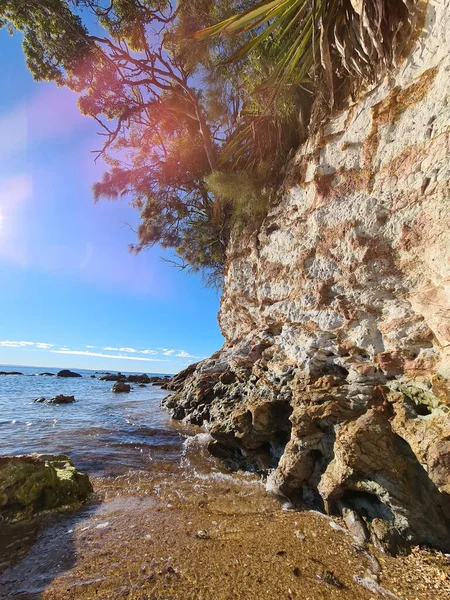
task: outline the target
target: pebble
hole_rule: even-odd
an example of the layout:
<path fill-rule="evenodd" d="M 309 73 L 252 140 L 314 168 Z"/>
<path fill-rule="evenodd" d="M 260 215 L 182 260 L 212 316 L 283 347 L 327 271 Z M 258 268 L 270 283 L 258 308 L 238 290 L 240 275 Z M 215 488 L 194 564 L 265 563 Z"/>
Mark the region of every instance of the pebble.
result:
<path fill-rule="evenodd" d="M 199 539 L 209 539 L 210 537 L 210 536 L 207 530 L 199 530 L 198 532 L 197 530 L 196 537 Z"/>

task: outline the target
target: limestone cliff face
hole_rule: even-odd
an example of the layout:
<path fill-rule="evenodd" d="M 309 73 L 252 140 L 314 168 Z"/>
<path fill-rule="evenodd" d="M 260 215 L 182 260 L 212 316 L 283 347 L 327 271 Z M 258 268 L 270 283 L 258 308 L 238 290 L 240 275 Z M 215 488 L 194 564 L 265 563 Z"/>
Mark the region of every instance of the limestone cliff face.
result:
<path fill-rule="evenodd" d="M 207 424 L 215 441 L 210 450 L 236 465 L 252 464 L 261 469 L 275 469 L 268 479 L 273 487 L 288 497 L 311 503 L 331 512 L 351 509 L 362 515 L 372 534 L 387 543 L 396 537 L 449 549 L 450 543 L 450 3 L 445 0 L 429 0 L 422 34 L 397 72 L 372 89 L 347 110 L 335 115 L 315 137 L 307 141 L 288 166 L 285 181 L 276 203 L 257 234 L 235 236 L 230 246 L 219 320 L 226 342 L 222 350 L 179 376 L 171 386 L 175 393 L 165 401 L 175 417 Z"/>

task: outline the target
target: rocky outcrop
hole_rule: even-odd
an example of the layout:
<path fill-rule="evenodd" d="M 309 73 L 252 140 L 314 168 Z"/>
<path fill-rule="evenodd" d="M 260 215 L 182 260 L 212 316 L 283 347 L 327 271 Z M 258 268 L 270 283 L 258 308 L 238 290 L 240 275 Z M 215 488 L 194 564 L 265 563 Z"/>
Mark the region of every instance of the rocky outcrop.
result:
<path fill-rule="evenodd" d="M 432 0 L 426 6 L 423 30 L 397 72 L 367 92 L 358 101 L 329 120 L 315 136 L 310 138 L 288 165 L 285 180 L 274 205 L 257 234 L 236 233 L 230 242 L 219 321 L 226 341 L 222 350 L 175 377 L 167 386 L 174 393 L 164 401 L 174 417 L 208 427 L 213 439 L 210 450 L 234 468 L 242 466 L 269 471 L 268 487 L 292 499 L 331 512 L 361 515 L 369 535 L 393 550 L 400 543 L 425 543 L 450 551 L 450 53 L 450 4 Z"/>
<path fill-rule="evenodd" d="M 0 519 L 17 519 L 30 517 L 37 513 L 65 506 L 75 505 L 87 499 L 93 490 L 87 475 L 79 472 L 68 457 L 64 455 L 47 455 L 34 454 L 26 456 L 0 456 Z"/>
<path fill-rule="evenodd" d="M 111 391 L 115 393 L 126 393 L 130 392 L 131 388 L 132 387 L 128 384 L 121 381 L 116 381 L 116 383 L 112 386 Z"/>
<path fill-rule="evenodd" d="M 82 377 L 82 375 L 78 373 L 65 369 L 62 370 L 57 373 L 58 378 L 59 377 L 68 378 L 77 378 Z"/>

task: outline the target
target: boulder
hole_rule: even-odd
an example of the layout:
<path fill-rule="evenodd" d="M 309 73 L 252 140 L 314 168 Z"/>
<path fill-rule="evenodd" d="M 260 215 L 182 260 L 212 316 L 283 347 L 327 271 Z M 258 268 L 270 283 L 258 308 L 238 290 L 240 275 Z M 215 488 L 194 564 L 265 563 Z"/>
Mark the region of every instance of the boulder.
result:
<path fill-rule="evenodd" d="M 70 459 L 64 455 L 47 455 L 33 454 L 26 456 L 0 456 L 0 518 L 5 520 L 28 518 L 40 512 L 66 506 L 75 505 L 87 499 L 93 490 L 87 475 L 78 471 Z"/>
<path fill-rule="evenodd" d="M 127 384 L 122 381 L 116 381 L 116 383 L 112 386 L 111 391 L 115 393 L 126 393 L 130 392 L 131 388 L 131 386 Z"/>
<path fill-rule="evenodd" d="M 60 394 L 52 398 L 45 402 L 47 402 L 53 404 L 66 404 L 75 402 L 75 400 L 74 396 L 68 396 Z"/>
<path fill-rule="evenodd" d="M 55 374 L 53 373 L 48 372 L 45 372 L 36 374 L 38 376 L 55 376 Z"/>
<path fill-rule="evenodd" d="M 8 372 L 0 371 L 0 376 L 8 376 L 8 375 L 12 376 L 17 375 L 15 376 L 22 375 L 24 374 L 20 372 L 11 371 L 13 372 Z"/>
<path fill-rule="evenodd" d="M 46 398 L 44 397 L 39 397 L 34 400 L 35 403 L 41 403 L 46 402 Z"/>
<path fill-rule="evenodd" d="M 58 377 L 71 378 L 77 377 L 81 377 L 83 376 L 79 374 L 66 369 L 60 370 L 57 374 Z"/>

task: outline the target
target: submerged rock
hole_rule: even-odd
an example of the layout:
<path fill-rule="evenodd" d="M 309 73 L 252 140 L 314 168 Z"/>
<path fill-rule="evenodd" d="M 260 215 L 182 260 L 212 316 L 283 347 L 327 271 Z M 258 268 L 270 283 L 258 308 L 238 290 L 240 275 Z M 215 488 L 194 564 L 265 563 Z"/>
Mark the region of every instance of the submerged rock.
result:
<path fill-rule="evenodd" d="M 0 456 L 0 516 L 4 519 L 20 519 L 30 517 L 39 512 L 66 506 L 77 504 L 87 499 L 93 490 L 87 475 L 78 471 L 68 457 L 64 455 L 55 455 L 34 454 L 25 456 Z"/>
<path fill-rule="evenodd" d="M 82 377 L 82 375 L 78 373 L 65 369 L 62 370 L 57 373 L 58 378 L 59 377 L 68 378 L 77 378 Z"/>
<path fill-rule="evenodd" d="M 122 381 L 116 381 L 116 383 L 112 386 L 111 391 L 115 393 L 126 393 L 130 392 L 131 388 L 132 387 L 128 384 L 127 384 Z"/>

